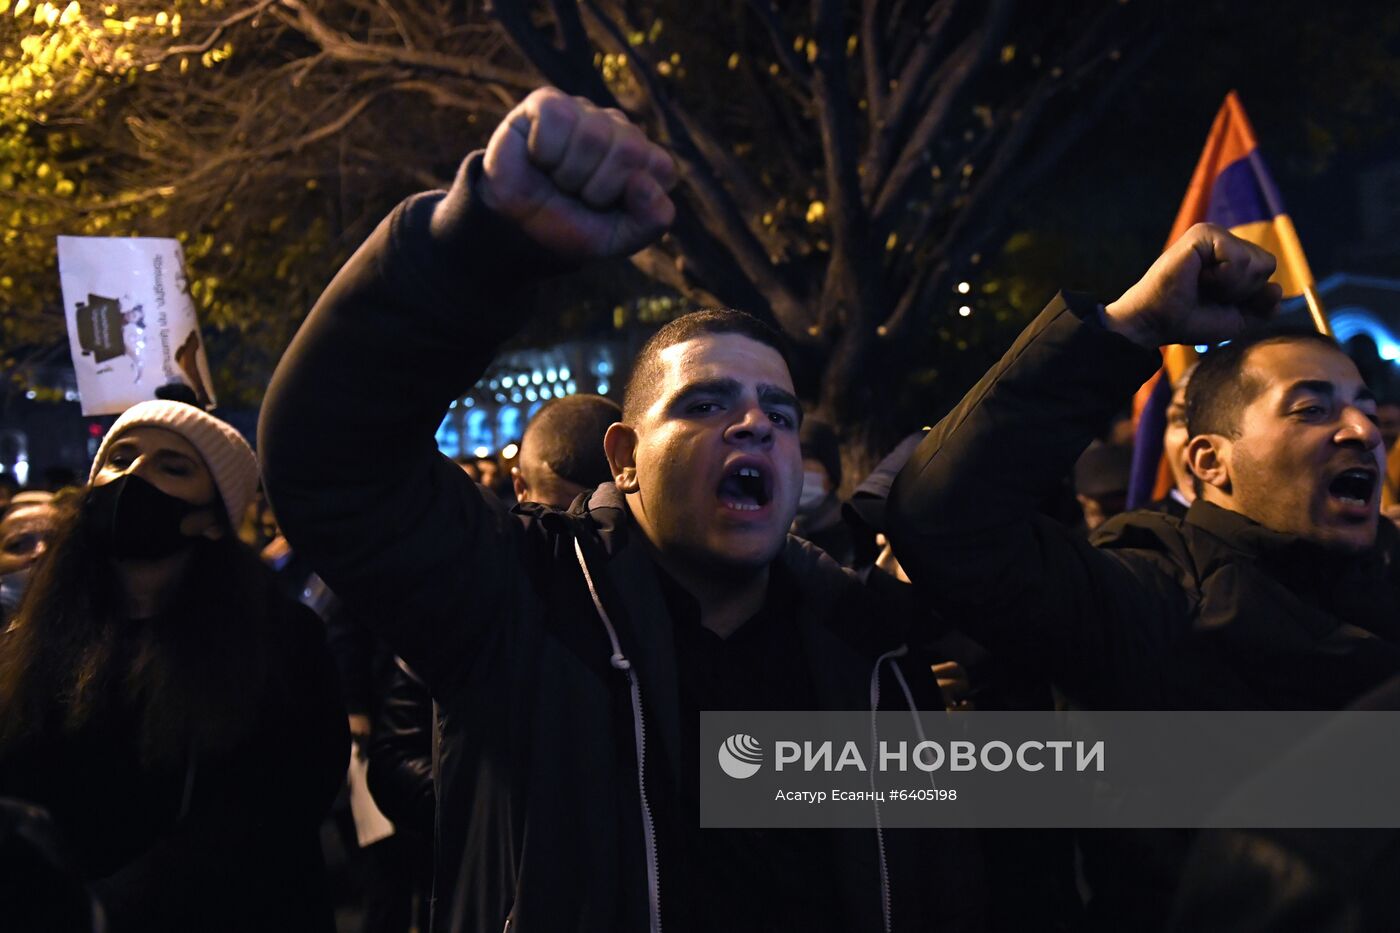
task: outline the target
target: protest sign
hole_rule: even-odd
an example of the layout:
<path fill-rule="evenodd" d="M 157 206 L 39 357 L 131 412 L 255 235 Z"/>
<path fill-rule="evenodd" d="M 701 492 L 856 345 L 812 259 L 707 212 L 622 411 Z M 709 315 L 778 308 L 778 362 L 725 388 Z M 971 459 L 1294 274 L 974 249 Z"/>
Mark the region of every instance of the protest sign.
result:
<path fill-rule="evenodd" d="M 177 381 L 191 387 L 201 405 L 207 408 L 216 403 L 193 303 L 188 293 L 181 246 L 175 239 L 78 237 L 60 236 L 58 242 L 59 267 L 71 351 L 84 415 L 116 414 L 139 402 L 155 398 L 157 387 Z"/>

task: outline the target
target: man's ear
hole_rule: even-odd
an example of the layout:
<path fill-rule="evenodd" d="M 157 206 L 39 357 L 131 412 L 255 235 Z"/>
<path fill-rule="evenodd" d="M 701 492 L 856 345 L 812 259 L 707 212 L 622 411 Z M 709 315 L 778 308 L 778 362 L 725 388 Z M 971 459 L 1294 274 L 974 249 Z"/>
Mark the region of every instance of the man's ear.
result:
<path fill-rule="evenodd" d="M 525 481 L 518 465 L 511 468 L 511 473 L 513 490 L 517 501 L 522 502 L 530 501 L 528 485 Z"/>
<path fill-rule="evenodd" d="M 619 422 L 610 425 L 604 437 L 604 449 L 614 481 L 620 491 L 625 494 L 636 493 L 639 489 L 636 467 L 637 434 L 631 426 Z"/>
<path fill-rule="evenodd" d="M 1225 493 L 1231 493 L 1231 480 L 1229 467 L 1232 450 L 1230 441 L 1222 435 L 1212 434 L 1203 434 L 1190 438 L 1185 449 L 1185 457 L 1189 470 L 1204 484 Z"/>

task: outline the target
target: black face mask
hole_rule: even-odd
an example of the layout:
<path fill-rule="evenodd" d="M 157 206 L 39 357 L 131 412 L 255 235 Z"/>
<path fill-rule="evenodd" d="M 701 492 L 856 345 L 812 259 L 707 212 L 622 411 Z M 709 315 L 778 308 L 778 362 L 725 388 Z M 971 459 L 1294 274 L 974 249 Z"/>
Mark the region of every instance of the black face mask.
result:
<path fill-rule="evenodd" d="M 182 533 L 180 527 L 184 517 L 210 506 L 191 504 L 163 492 L 139 476 L 127 474 L 107 484 L 89 488 L 84 505 L 84 517 L 92 543 L 116 559 L 156 559 L 169 556 L 195 543 L 195 539 Z"/>
<path fill-rule="evenodd" d="M 17 610 L 29 582 L 31 575 L 32 567 L 27 567 L 4 575 L 0 575 L 0 625 L 6 624 Z"/>

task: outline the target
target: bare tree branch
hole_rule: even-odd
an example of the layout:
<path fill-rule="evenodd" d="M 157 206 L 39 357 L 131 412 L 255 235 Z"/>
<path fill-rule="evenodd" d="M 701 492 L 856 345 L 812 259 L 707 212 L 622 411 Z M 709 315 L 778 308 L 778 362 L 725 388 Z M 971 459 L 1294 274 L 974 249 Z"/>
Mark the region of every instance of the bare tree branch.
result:
<path fill-rule="evenodd" d="M 220 171 L 233 165 L 262 162 L 283 154 L 296 152 L 341 132 L 365 110 L 381 92 L 375 92 L 365 96 L 347 108 L 335 119 L 295 138 L 255 150 L 227 151 L 195 168 L 176 183 L 163 185 L 126 193 L 115 198 L 87 203 L 76 208 L 75 213 L 86 214 L 107 211 L 144 202 L 156 198 L 170 198 L 184 188 L 200 184 Z"/>
<path fill-rule="evenodd" d="M 916 103 L 922 98 L 933 74 L 946 39 L 948 25 L 959 5 L 959 0 L 943 0 L 930 13 L 928 25 L 920 32 L 913 51 L 900 71 L 893 97 L 884 102 L 877 111 L 872 111 L 871 145 L 866 159 L 867 169 L 864 179 L 864 190 L 867 198 L 873 194 L 876 186 L 885 176 L 892 161 L 898 138 L 902 138 Z"/>
<path fill-rule="evenodd" d="M 638 56 L 644 66 L 633 70 L 646 92 L 649 104 L 669 139 L 673 153 L 683 167 L 682 180 L 696 194 L 700 209 L 733 252 L 735 260 L 766 300 L 775 320 L 797 340 L 807 339 L 805 306 L 789 285 L 781 279 L 755 234 L 717 179 L 714 168 L 706 162 L 684 121 L 666 93 L 658 84 L 653 64 Z M 602 29 L 615 49 L 628 49 L 620 27 L 600 11 L 594 3 L 585 1 L 585 8 Z"/>
<path fill-rule="evenodd" d="M 905 200 L 911 182 L 922 174 L 928 163 L 928 151 L 932 141 L 942 133 L 951 114 L 989 58 L 991 52 L 1001 41 L 1013 4 L 1008 0 L 995 0 L 992 9 L 980 30 L 969 36 L 954 56 L 956 67 L 941 69 L 940 73 L 949 71 L 932 104 L 927 108 L 904 144 L 894 165 L 880 184 L 873 209 L 877 230 L 890 227 L 890 214 Z M 877 167 L 877 174 L 885 174 Z"/>
<path fill-rule="evenodd" d="M 406 48 L 412 51 L 417 51 L 417 45 L 403 18 L 388 0 L 377 0 L 377 7 L 394 23 L 396 31 Z"/>
<path fill-rule="evenodd" d="M 951 28 L 955 15 L 966 6 L 964 0 L 943 0 L 929 11 L 927 23 L 919 33 L 912 50 L 896 76 L 896 86 L 890 105 L 889 121 L 895 134 L 900 132 L 926 92 L 928 80 L 933 74 L 950 40 Z"/>
<path fill-rule="evenodd" d="M 260 0 L 256 4 L 231 15 L 216 23 L 209 34 L 203 41 L 195 44 L 164 47 L 157 47 L 151 50 L 156 53 L 139 61 L 141 66 L 167 60 L 174 57 L 192 54 L 202 54 L 210 50 L 224 35 L 228 29 L 240 23 L 254 18 L 276 4 L 280 0 Z"/>
<path fill-rule="evenodd" d="M 771 0 L 749 0 L 749 6 L 763 25 L 769 36 L 773 50 L 779 62 L 792 78 L 805 87 L 810 77 L 810 71 L 806 64 L 794 51 L 792 38 L 785 33 L 781 22 L 778 6 Z"/>
<path fill-rule="evenodd" d="M 885 121 L 888 93 L 884 53 L 880 24 L 880 0 L 863 0 L 860 39 L 860 52 L 864 75 L 868 120 L 873 130 L 877 130 Z"/>
<path fill-rule="evenodd" d="M 1146 62 L 1161 40 L 1160 35 L 1144 37 L 1140 53 L 1105 82 L 1089 105 L 1077 107 L 1052 141 L 1039 148 L 1034 159 L 1028 163 L 1020 157 L 1049 101 L 1077 81 L 1087 80 L 1099 66 L 1120 60 L 1112 50 L 1103 49 L 1099 36 L 1107 20 L 1101 20 L 1066 59 L 1089 54 L 1089 61 L 1080 63 L 1072 81 L 1040 84 L 1014 116 L 1006 136 L 997 144 L 996 153 L 973 193 L 957 213 L 938 244 L 931 248 L 931 254 L 943 257 L 942 262 L 927 268 L 911 281 L 890 319 L 882 326 L 881 336 L 895 342 L 906 334 L 913 309 L 928 304 L 946 283 L 946 277 L 958 258 L 976 252 L 997 231 L 1008 209 L 1032 183 L 1047 171 L 1099 116 L 1142 64 Z"/>
<path fill-rule="evenodd" d="M 550 0 L 550 6 L 559 25 L 559 30 L 564 43 L 564 52 L 575 59 L 590 57 L 591 49 L 586 30 L 579 15 L 578 6 L 573 0 Z"/>
<path fill-rule="evenodd" d="M 864 203 L 860 196 L 856 124 L 845 71 L 843 32 L 843 4 L 838 0 L 817 0 L 815 22 L 817 53 L 813 92 L 821 134 L 834 249 L 828 275 L 829 288 L 823 288 L 824 297 L 844 296 L 845 302 L 822 301 L 820 328 L 829 329 L 839 313 L 858 321 L 866 316 L 884 316 L 879 264 L 873 259 L 869 234 L 870 226 Z M 832 276 L 840 274 L 850 275 L 850 282 L 838 284 Z"/>
<path fill-rule="evenodd" d="M 489 11 L 526 57 L 550 84 L 587 97 L 599 106 L 620 107 L 619 102 L 605 84 L 590 60 L 584 61 L 577 56 L 562 52 L 541 36 L 531 21 L 528 4 L 517 0 L 496 0 L 488 5 Z"/>
<path fill-rule="evenodd" d="M 285 22 L 296 28 L 322 48 L 327 54 L 338 61 L 398 65 L 443 73 L 474 81 L 494 82 L 518 91 L 530 89 L 538 82 L 528 73 L 499 67 L 468 57 L 387 45 L 361 42 L 335 30 L 310 11 L 301 0 L 276 0 L 281 8 L 273 11 Z"/>
<path fill-rule="evenodd" d="M 439 106 L 475 114 L 481 110 L 481 101 L 458 94 L 446 88 L 439 83 L 418 79 L 408 79 L 395 82 L 392 86 L 395 90 L 417 92 L 425 94 Z M 516 102 L 516 98 L 497 86 L 489 85 L 483 89 L 493 95 L 505 110 L 512 108 Z"/>
<path fill-rule="evenodd" d="M 658 246 L 654 245 L 634 255 L 631 259 L 633 265 L 649 277 L 680 293 L 688 295 L 699 304 L 714 307 L 724 306 L 725 302 L 706 290 L 684 274 L 681 264 L 677 257 Z"/>

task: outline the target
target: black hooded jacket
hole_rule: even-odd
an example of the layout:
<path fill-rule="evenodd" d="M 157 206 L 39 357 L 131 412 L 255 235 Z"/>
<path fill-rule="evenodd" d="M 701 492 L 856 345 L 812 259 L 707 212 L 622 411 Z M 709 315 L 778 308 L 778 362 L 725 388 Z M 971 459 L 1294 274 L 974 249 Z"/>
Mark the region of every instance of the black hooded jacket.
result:
<path fill-rule="evenodd" d="M 1062 295 L 1031 324 L 1002 359 L 924 440 L 894 484 L 889 507 L 892 542 L 921 595 L 999 657 L 1038 665 L 1073 701 L 1092 708 L 1122 710 L 1339 710 L 1400 671 L 1400 646 L 1394 637 L 1400 617 L 1400 568 L 1394 560 L 1396 529 L 1382 520 L 1379 546 L 1363 556 L 1329 553 L 1305 541 L 1266 529 L 1243 516 L 1197 499 L 1183 518 L 1147 511 L 1127 512 L 1099 528 L 1092 544 L 1035 511 L 1037 505 L 1135 389 L 1160 365 L 1160 357 L 1105 329 L 1092 302 Z M 1157 833 L 1151 845 L 1127 834 L 1108 868 L 1122 908 L 1133 915 L 1112 929 L 1150 929 L 1164 923 L 1186 840 Z"/>
<path fill-rule="evenodd" d="M 270 387 L 263 413 L 261 443 L 266 483 L 288 536 L 339 596 L 370 622 L 431 688 L 440 711 L 434 928 L 439 931 L 615 931 L 655 929 L 656 915 L 667 916 L 668 879 L 688 870 L 654 833 L 645 793 L 680 770 L 680 719 L 673 629 L 656 568 L 639 541 L 624 499 L 610 483 L 578 499 L 567 513 L 533 507 L 511 514 L 436 450 L 433 435 L 450 401 L 473 384 L 522 317 L 520 295 L 550 267 L 536 248 L 469 196 L 481 159 L 473 156 L 450 193 L 418 196 L 397 208 L 339 274 L 299 332 Z M 976 853 L 959 833 L 884 832 L 839 830 L 835 877 L 811 881 L 835 892 L 850 930 L 873 930 L 892 928 L 956 930 L 974 928 L 981 903 Z M 796 585 L 800 656 L 823 708 L 868 710 L 873 684 L 904 701 L 890 674 L 905 641 L 878 594 L 813 548 L 790 539 L 778 561 Z"/>

